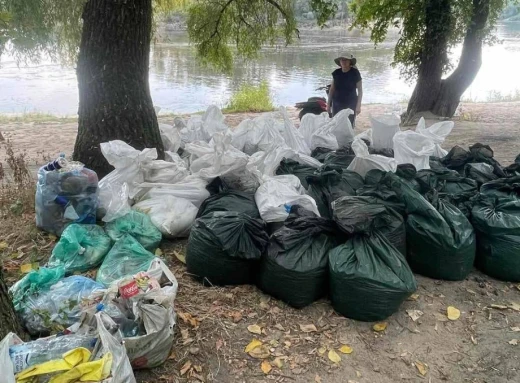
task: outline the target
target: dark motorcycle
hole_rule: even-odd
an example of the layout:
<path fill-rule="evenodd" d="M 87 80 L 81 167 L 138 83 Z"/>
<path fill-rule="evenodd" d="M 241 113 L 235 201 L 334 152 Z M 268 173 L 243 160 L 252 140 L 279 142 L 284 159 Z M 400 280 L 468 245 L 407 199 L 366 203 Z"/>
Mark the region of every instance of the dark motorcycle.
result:
<path fill-rule="evenodd" d="M 299 119 L 301 120 L 305 114 L 311 113 L 317 115 L 327 111 L 327 99 L 323 97 L 310 97 L 307 101 L 303 102 L 296 103 L 295 106 L 297 109 L 301 109 L 299 113 Z M 327 95 L 328 95 L 331 85 L 329 85 L 317 88 L 316 90 L 325 90 Z"/>

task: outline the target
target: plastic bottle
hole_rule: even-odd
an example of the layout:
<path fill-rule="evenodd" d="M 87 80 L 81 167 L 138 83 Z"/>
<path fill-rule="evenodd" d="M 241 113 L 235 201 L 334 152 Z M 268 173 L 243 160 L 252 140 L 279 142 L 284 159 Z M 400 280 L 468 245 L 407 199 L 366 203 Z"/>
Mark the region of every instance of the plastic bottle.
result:
<path fill-rule="evenodd" d="M 66 159 L 64 154 L 60 154 L 60 158 L 59 156 L 56 160 L 50 162 L 42 168 L 46 171 L 53 171 L 61 169 L 67 166 L 68 162 Z"/>

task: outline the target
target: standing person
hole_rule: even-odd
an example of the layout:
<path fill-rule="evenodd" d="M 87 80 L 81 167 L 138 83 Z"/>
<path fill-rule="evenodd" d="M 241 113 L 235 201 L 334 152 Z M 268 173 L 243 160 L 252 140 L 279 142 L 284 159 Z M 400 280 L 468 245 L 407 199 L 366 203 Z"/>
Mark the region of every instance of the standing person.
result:
<path fill-rule="evenodd" d="M 333 80 L 328 94 L 327 111 L 335 115 L 340 111 L 349 108 L 355 112 L 349 118 L 354 128 L 356 116 L 361 113 L 361 104 L 363 95 L 361 74 L 355 65 L 357 61 L 355 57 L 351 54 L 346 54 L 335 59 L 335 63 L 340 67 L 332 73 Z"/>

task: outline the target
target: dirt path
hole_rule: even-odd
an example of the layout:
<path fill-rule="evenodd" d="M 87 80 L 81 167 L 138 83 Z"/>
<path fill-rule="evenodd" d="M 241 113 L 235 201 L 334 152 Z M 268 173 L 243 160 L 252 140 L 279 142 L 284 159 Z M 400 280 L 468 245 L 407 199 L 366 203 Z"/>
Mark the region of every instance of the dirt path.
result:
<path fill-rule="evenodd" d="M 170 358 L 164 365 L 152 370 L 136 372 L 137 382 L 238 382 L 257 383 L 264 382 L 341 383 L 450 382 L 499 383 L 520 382 L 520 285 L 496 281 L 475 271 L 463 282 L 445 282 L 417 276 L 419 287 L 415 298 L 405 302 L 399 311 L 387 320 L 387 329 L 381 333 L 372 330 L 373 323 L 358 322 L 341 317 L 333 311 L 328 300 L 322 300 L 302 310 L 295 310 L 261 292 L 253 285 L 230 288 L 205 288 L 191 279 L 179 259 L 185 251 L 186 240 L 162 243 L 164 255 L 179 281 L 179 291 L 176 301 L 178 320 L 176 339 Z M 488 144 L 494 149 L 496 158 L 504 164 L 511 162 L 520 151 L 520 103 L 501 104 L 469 104 L 462 107 L 462 119 L 458 120 L 444 147 L 449 148 L 456 144 L 465 147 L 476 142 Z M 6 139 L 10 139 L 17 150 L 25 150 L 34 163 L 42 163 L 45 156 L 72 152 L 77 127 L 75 123 L 10 123 L 0 125 L 0 130 Z M 251 358 L 243 350 L 254 337 L 269 345 L 271 355 L 267 360 L 273 369 L 266 375 L 261 369 L 261 360 Z M 388 108 L 384 105 L 367 105 L 359 119 L 358 130 L 366 129 L 369 124 L 368 115 L 380 113 Z M 26 221 L 0 226 L 0 237 L 9 239 L 8 233 L 22 226 L 32 227 L 32 217 L 25 217 Z M 52 248 L 40 234 L 34 234 L 42 243 L 38 257 L 42 264 Z M 461 312 L 460 319 L 450 322 L 445 315 L 447 306 L 456 306 Z M 225 116 L 230 126 L 236 126 L 243 118 L 255 115 L 239 114 Z M 335 350 L 342 358 L 338 364 L 328 359 L 329 350 Z M 262 333 L 256 336 L 247 330 L 250 325 L 259 325 Z M 338 350 L 344 344 L 354 349 L 351 354 L 342 354 Z M 305 332 L 300 325 L 315 325 L 316 331 Z M 420 317 L 414 321 L 408 315 L 418 309 Z M 18 270 L 18 265 L 6 260 L 13 270 Z M 21 248 L 18 242 L 12 250 Z M 5 153 L 0 151 L 0 161 Z"/>

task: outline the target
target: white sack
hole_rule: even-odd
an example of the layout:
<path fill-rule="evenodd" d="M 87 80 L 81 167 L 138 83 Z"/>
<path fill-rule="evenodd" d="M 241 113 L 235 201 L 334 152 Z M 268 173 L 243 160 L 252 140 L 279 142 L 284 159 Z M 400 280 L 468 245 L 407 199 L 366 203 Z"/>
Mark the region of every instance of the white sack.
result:
<path fill-rule="evenodd" d="M 285 140 L 286 145 L 298 153 L 301 153 L 307 155 L 311 155 L 311 150 L 309 146 L 305 141 L 303 136 L 294 125 L 290 119 L 288 113 L 284 107 L 280 107 L 279 112 L 283 116 L 284 126 L 283 136 Z"/>
<path fill-rule="evenodd" d="M 154 198 L 163 198 L 167 196 L 171 196 L 186 199 L 192 203 L 198 208 L 204 200 L 208 198 L 210 195 L 206 188 L 208 182 L 196 176 L 192 175 L 175 184 L 160 184 L 144 183 L 140 185 L 143 188 L 150 188 L 141 199 L 141 201 Z"/>
<path fill-rule="evenodd" d="M 443 149 L 441 145 L 445 140 L 452 130 L 454 126 L 454 121 L 445 121 L 436 123 L 427 128 L 425 121 L 423 117 L 421 117 L 416 128 L 416 132 L 421 134 L 429 138 L 435 145 L 435 149 L 432 155 L 433 156 L 441 158 L 445 157 L 448 153 L 448 151 Z"/>
<path fill-rule="evenodd" d="M 379 116 L 370 116 L 371 123 L 372 127 L 372 135 L 373 141 L 372 146 L 376 149 L 382 149 L 393 148 L 393 138 L 396 133 L 400 131 L 399 124 L 400 126 L 400 117 L 393 115 L 381 115 Z"/>
<path fill-rule="evenodd" d="M 352 144 L 352 148 L 356 156 L 348 167 L 347 169 L 355 172 L 359 174 L 364 178 L 367 172 L 373 169 L 379 169 L 385 171 L 395 172 L 397 168 L 397 163 L 395 159 L 379 155 L 373 155 L 369 154 L 368 147 L 362 140 L 358 138 Z"/>
<path fill-rule="evenodd" d="M 394 137 L 394 157 L 398 164 L 404 164 L 408 163 L 414 165 L 418 171 L 424 169 L 429 169 L 429 157 L 432 156 L 435 150 L 435 144 L 427 137 L 421 134 L 409 130 L 407 131 L 399 132 Z"/>
<path fill-rule="evenodd" d="M 310 113 L 305 114 L 301 120 L 299 130 L 300 133 L 303 137 L 308 147 L 311 148 L 312 144 L 312 135 L 316 132 L 329 122 L 330 120 L 329 116 L 327 112 L 324 112 L 319 115 L 317 115 Z"/>
<path fill-rule="evenodd" d="M 159 123 L 159 127 L 161 138 L 165 151 L 170 151 L 176 153 L 181 145 L 181 139 L 180 134 L 178 129 L 171 125 L 165 124 L 163 123 Z"/>

